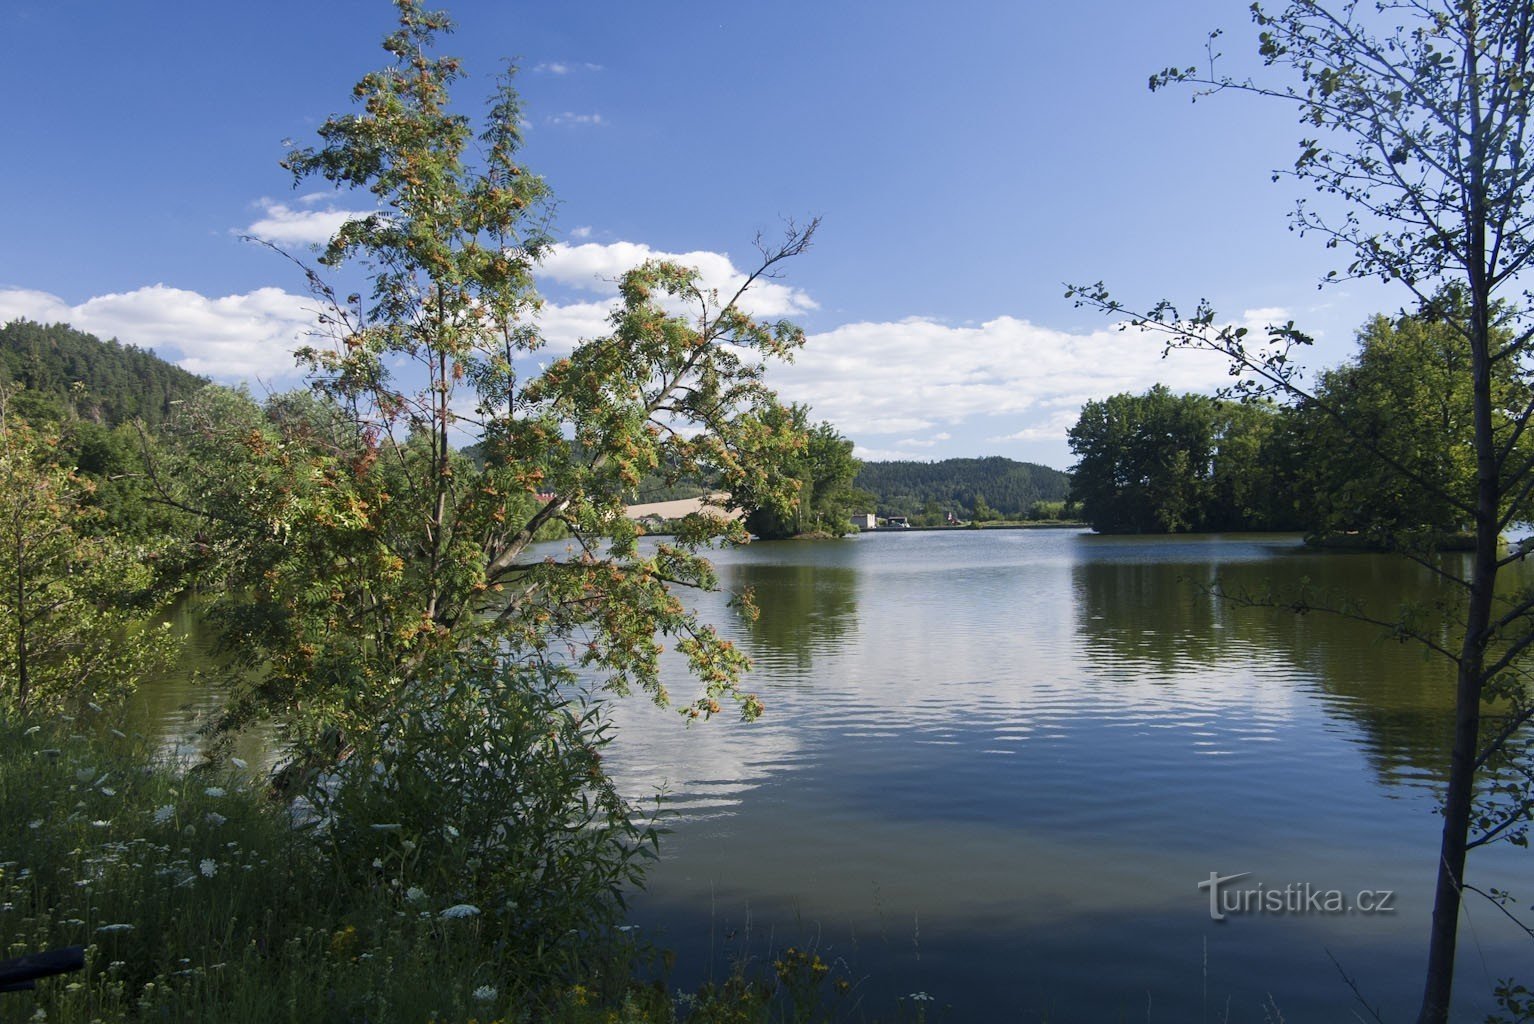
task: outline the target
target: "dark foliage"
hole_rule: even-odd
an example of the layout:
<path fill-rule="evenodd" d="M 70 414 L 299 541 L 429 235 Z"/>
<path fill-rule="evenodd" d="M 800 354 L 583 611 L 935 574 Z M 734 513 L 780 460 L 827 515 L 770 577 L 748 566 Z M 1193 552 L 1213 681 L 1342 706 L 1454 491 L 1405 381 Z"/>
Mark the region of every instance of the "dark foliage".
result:
<path fill-rule="evenodd" d="M 1026 518 L 1034 502 L 1065 502 L 1069 493 L 1069 475 L 1045 466 L 995 456 L 983 458 L 959 458 L 933 462 L 904 461 L 864 462 L 853 486 L 876 496 L 878 514 L 913 517 L 921 516 L 931 505 L 938 514 L 951 511 L 963 518 L 973 518 L 978 501 L 1003 518 Z"/>

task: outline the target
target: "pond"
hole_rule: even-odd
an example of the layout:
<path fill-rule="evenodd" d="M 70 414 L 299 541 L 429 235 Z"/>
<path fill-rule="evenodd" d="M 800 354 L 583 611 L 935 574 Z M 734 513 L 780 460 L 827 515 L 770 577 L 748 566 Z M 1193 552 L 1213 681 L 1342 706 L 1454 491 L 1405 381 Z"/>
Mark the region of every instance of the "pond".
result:
<path fill-rule="evenodd" d="M 664 783 L 678 819 L 632 915 L 689 963 L 723 974 L 734 956 L 763 960 L 790 943 L 814 943 L 827 961 L 841 957 L 870 1011 L 886 1015 L 895 998 L 924 994 L 951 1019 L 1111 1020 L 1264 1020 L 1267 1003 L 1289 1020 L 1350 1020 L 1361 1010 L 1337 965 L 1388 1018 L 1407 1019 L 1419 1000 L 1439 830 L 1436 790 L 1447 760 L 1451 669 L 1365 625 L 1327 615 L 1232 608 L 1205 595 L 1200 584 L 1344 591 L 1379 615 L 1435 593 L 1429 572 L 1395 556 L 1307 552 L 1293 536 L 1113 538 L 1066 530 L 876 533 L 838 542 L 758 544 L 718 555 L 725 587 L 754 590 L 761 618 L 750 624 L 711 597 L 699 607 L 747 648 L 768 716 L 752 726 L 722 719 L 689 727 L 638 700 L 621 705 L 617 772 L 633 794 Z M 1496 978 L 1532 974 L 1534 943 L 1473 896 L 1462 929 L 1458 1012 L 1483 1019 Z M 1470 871 L 1482 881 L 1534 897 L 1534 864 L 1522 850 L 1489 848 L 1473 855 Z M 1255 909 L 1212 921 L 1207 878 L 1250 873 L 1221 889 L 1285 890 L 1283 912 Z M 1387 913 L 1327 913 L 1328 891 L 1393 893 Z"/>
<path fill-rule="evenodd" d="M 636 696 L 613 705 L 620 737 L 607 760 L 625 791 L 637 799 L 665 790 L 671 830 L 630 919 L 678 957 L 677 983 L 723 978 L 740 957 L 767 963 L 787 945 L 812 946 L 855 985 L 851 998 L 886 1020 L 900 1003 L 946 1020 L 1353 1021 L 1363 1014 L 1343 973 L 1387 1019 L 1409 1019 L 1420 993 L 1438 838 L 1437 796 L 1448 754 L 1451 669 L 1358 623 L 1322 613 L 1241 609 L 1208 597 L 1203 587 L 1299 586 L 1344 594 L 1387 618 L 1405 601 L 1431 601 L 1441 586 L 1428 571 L 1396 556 L 1309 552 L 1292 536 L 1109 538 L 1072 530 L 873 533 L 841 541 L 761 544 L 716 553 L 725 588 L 754 591 L 761 616 L 752 622 L 727 607 L 723 595 L 700 595 L 697 609 L 749 652 L 767 717 L 748 725 L 725 716 L 692 725 Z M 1483 1020 L 1497 978 L 1534 975 L 1534 943 L 1474 895 L 1462 920 L 1456 1018 Z M 1534 898 L 1534 860 L 1503 845 L 1472 853 L 1471 881 Z M 189 696 L 205 711 L 215 695 L 168 686 L 146 695 L 146 710 L 168 734 L 187 728 Z M 674 661 L 668 685 L 679 702 L 695 692 Z M 1211 906 L 1210 875 L 1232 878 Z"/>

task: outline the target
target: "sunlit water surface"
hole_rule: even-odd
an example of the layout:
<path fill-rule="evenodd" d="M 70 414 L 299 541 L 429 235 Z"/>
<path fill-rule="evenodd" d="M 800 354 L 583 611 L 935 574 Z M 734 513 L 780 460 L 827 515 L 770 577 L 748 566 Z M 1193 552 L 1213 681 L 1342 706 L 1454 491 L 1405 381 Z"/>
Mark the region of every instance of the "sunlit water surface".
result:
<path fill-rule="evenodd" d="M 1381 615 L 1435 595 L 1428 572 L 1391 556 L 1307 552 L 1291 537 L 1104 538 L 1070 530 L 878 533 L 837 542 L 759 544 L 716 554 L 725 587 L 754 590 L 761 617 L 749 622 L 713 594 L 696 599 L 699 611 L 749 652 L 767 717 L 750 726 L 725 717 L 687 727 L 677 714 L 633 697 L 614 706 L 620 737 L 607 762 L 631 796 L 665 793 L 672 816 L 661 859 L 631 906 L 631 921 L 678 955 L 677 982 L 722 978 L 739 957 L 768 961 L 787 944 L 812 945 L 856 985 L 850 998 L 881 1018 L 918 993 L 932 1020 L 1351 1021 L 1364 1012 L 1342 973 L 1390 1020 L 1408 1020 L 1420 990 L 1437 843 L 1436 791 L 1447 756 L 1451 674 L 1445 664 L 1336 616 L 1232 608 L 1207 596 L 1200 586 L 1333 588 Z M 1498 977 L 1534 978 L 1534 942 L 1473 896 L 1463 924 L 1456 1018 L 1483 1020 Z M 1393 891 L 1393 913 L 1241 913 L 1216 923 L 1198 883 L 1212 874 L 1251 873 L 1231 888 Z M 1522 850 L 1493 848 L 1472 854 L 1472 880 L 1534 898 L 1534 861 Z M 192 720 L 185 690 L 163 688 L 152 711 L 173 731 Z M 667 682 L 679 700 L 692 692 L 678 661 Z"/>

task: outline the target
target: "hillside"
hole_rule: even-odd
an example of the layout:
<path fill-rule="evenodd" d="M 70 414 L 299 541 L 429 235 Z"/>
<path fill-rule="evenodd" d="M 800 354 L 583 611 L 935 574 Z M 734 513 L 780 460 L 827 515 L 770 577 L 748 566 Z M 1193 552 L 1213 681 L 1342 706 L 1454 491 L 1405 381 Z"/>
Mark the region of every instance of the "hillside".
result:
<path fill-rule="evenodd" d="M 977 497 L 982 497 L 993 510 L 1007 517 L 1023 517 L 1034 501 L 1065 501 L 1069 491 L 1069 478 L 1066 473 L 1041 465 L 995 456 L 983 458 L 957 458 L 934 462 L 904 461 L 864 462 L 853 486 L 876 496 L 879 515 L 915 516 L 932 506 L 934 511 L 953 511 L 966 517 L 973 513 Z"/>
<path fill-rule="evenodd" d="M 21 405 L 32 417 L 65 418 L 72 414 L 111 426 L 138 417 L 153 426 L 165 419 L 175 401 L 185 399 L 209 382 L 135 346 L 106 341 L 63 324 L 42 325 L 28 320 L 19 320 L 0 326 L 0 384 L 18 382 L 27 389 Z"/>

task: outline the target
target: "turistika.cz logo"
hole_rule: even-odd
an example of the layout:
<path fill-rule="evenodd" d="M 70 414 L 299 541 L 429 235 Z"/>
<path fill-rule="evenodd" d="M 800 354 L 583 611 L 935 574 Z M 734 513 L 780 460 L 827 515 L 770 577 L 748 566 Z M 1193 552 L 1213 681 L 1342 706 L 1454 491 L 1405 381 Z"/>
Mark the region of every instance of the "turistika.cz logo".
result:
<path fill-rule="evenodd" d="M 1353 894 L 1337 889 L 1320 889 L 1307 882 L 1289 883 L 1282 887 L 1268 886 L 1260 882 L 1248 887 L 1234 888 L 1229 884 L 1251 877 L 1251 871 L 1224 876 L 1212 870 L 1207 880 L 1197 882 L 1197 888 L 1208 893 L 1210 919 L 1222 922 L 1229 915 L 1262 914 L 1378 914 L 1395 912 L 1395 893 L 1391 890 L 1361 890 Z"/>

